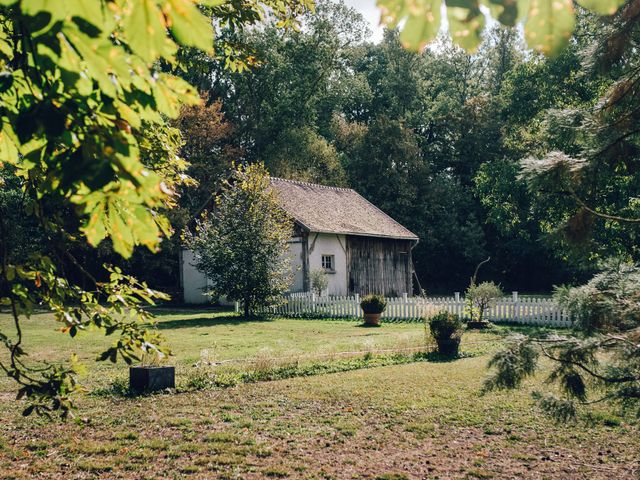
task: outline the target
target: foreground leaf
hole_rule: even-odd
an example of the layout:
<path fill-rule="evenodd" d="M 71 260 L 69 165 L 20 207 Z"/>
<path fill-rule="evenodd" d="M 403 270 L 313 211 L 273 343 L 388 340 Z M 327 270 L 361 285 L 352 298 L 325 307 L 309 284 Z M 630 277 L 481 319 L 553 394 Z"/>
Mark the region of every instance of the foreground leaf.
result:
<path fill-rule="evenodd" d="M 575 21 L 573 5 L 571 0 L 531 0 L 530 7 L 527 20 L 525 24 L 525 36 L 528 46 L 548 56 L 556 56 L 567 45 L 572 34 L 575 25 Z"/>

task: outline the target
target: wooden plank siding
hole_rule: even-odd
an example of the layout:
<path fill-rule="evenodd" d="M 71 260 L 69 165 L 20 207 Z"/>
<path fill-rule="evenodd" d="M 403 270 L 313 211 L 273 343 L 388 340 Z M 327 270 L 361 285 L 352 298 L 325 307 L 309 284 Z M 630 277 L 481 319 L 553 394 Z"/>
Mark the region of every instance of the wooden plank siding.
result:
<path fill-rule="evenodd" d="M 401 240 L 348 235 L 346 245 L 348 287 L 349 293 L 364 295 L 374 293 L 392 297 L 401 296 L 405 293 L 412 295 L 412 258 L 411 249 L 414 242 L 410 240 Z"/>

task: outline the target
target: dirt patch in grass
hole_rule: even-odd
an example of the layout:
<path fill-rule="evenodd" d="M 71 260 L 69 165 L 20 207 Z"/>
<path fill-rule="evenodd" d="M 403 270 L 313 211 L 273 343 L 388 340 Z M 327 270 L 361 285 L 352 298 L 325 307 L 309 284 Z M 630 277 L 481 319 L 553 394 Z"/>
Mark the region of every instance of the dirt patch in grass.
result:
<path fill-rule="evenodd" d="M 128 399 L 84 398 L 80 406 L 81 418 L 65 423 L 20 418 L 18 404 L 4 403 L 0 406 L 3 422 L 0 426 L 0 468 L 3 478 L 254 478 L 347 479 L 497 478 L 637 479 L 639 468 L 640 433 L 637 426 L 609 411 L 575 424 L 556 425 L 533 408 L 527 392 L 478 395 L 485 359 L 472 358 L 444 364 L 421 363 L 239 386 L 222 391 L 209 391 Z"/>

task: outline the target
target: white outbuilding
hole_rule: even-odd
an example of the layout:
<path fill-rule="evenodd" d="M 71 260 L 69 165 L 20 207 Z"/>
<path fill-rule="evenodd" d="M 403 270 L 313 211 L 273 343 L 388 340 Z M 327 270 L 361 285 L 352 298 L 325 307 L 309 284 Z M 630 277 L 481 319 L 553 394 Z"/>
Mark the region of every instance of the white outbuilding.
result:
<path fill-rule="evenodd" d="M 327 186 L 272 177 L 271 185 L 277 191 L 280 205 L 294 219 L 294 227 L 287 254 L 291 256 L 294 277 L 290 292 L 305 292 L 310 290 L 309 272 L 321 268 L 328 276 L 327 294 L 332 295 L 342 295 L 378 293 L 387 296 L 400 296 L 405 293 L 412 295 L 413 275 L 412 248 L 419 242 L 417 236 L 383 212 L 352 189 Z M 209 300 L 202 293 L 207 281 L 206 277 L 193 266 L 194 260 L 193 252 L 183 249 L 181 257 L 181 279 L 185 303 L 195 304 L 205 303 Z"/>

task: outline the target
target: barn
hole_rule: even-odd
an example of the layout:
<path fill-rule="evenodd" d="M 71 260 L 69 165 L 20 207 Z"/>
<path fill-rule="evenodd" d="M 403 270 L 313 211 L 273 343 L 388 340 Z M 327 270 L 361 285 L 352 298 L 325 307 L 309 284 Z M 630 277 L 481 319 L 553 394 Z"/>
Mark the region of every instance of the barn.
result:
<path fill-rule="evenodd" d="M 291 256 L 295 275 L 290 292 L 303 292 L 310 291 L 309 273 L 315 269 L 322 269 L 328 276 L 328 295 L 343 295 L 376 293 L 388 296 L 400 296 L 405 293 L 411 295 L 413 290 L 413 272 L 412 249 L 418 242 L 417 236 L 383 212 L 352 189 L 321 185 L 272 177 L 271 184 L 278 194 L 280 205 L 294 219 L 294 227 L 287 254 Z M 207 300 L 201 293 L 207 279 L 193 267 L 193 252 L 182 251 L 182 284 L 185 303 L 201 303 Z"/>

